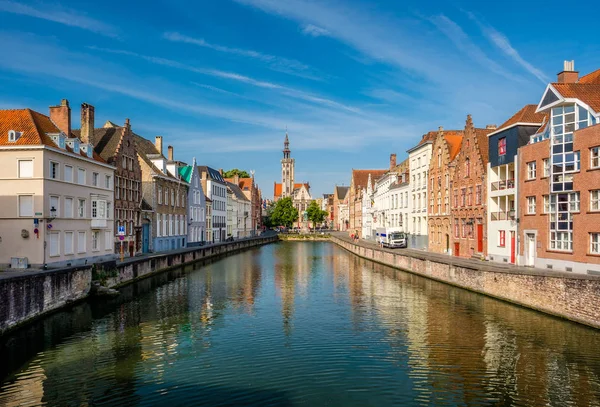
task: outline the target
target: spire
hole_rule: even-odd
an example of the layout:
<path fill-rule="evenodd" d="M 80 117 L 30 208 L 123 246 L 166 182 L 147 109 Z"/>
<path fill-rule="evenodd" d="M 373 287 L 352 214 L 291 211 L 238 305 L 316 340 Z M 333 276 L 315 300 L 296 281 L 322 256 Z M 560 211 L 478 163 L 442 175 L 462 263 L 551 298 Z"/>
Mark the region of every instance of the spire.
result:
<path fill-rule="evenodd" d="M 284 159 L 289 159 L 290 157 L 290 152 L 291 152 L 289 148 L 289 140 L 287 130 L 286 131 L 286 132 L 284 144 L 284 149 L 283 151 L 284 155 Z"/>

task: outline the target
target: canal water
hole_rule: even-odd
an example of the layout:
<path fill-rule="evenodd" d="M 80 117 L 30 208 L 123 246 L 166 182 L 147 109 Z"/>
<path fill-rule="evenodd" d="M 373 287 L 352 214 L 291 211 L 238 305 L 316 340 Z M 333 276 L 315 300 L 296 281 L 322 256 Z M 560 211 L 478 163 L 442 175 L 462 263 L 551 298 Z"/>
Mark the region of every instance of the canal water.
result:
<path fill-rule="evenodd" d="M 55 406 L 434 406 L 600 406 L 600 332 L 360 259 L 327 242 L 281 242 L 148 279 L 124 288 L 117 299 L 88 302 L 48 317 L 0 341 L 0 406 L 42 405 Z"/>

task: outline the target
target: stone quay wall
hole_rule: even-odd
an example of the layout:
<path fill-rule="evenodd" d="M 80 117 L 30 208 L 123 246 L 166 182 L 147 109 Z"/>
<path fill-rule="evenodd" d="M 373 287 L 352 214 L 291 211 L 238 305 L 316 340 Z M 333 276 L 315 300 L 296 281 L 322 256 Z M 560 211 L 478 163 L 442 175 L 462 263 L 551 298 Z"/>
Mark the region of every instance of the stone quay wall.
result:
<path fill-rule="evenodd" d="M 31 272 L 26 271 L 19 275 L 2 276 L 0 272 L 0 336 L 5 333 L 27 322 L 86 298 L 90 293 L 93 277 L 100 275 L 104 286 L 112 288 L 119 287 L 160 272 L 214 257 L 230 254 L 253 247 L 278 241 L 277 235 L 271 235 L 201 247 L 184 249 L 136 258 L 127 259 L 123 262 L 104 263 L 101 267 L 95 266 L 95 270 L 90 266 Z"/>
<path fill-rule="evenodd" d="M 476 260 L 460 259 L 441 254 L 437 254 L 407 249 L 391 250 L 360 242 L 353 242 L 349 238 L 332 236 L 331 241 L 352 253 L 366 259 L 421 276 L 480 293 L 542 312 L 600 329 L 600 278 L 596 276 L 572 274 L 565 272 L 557 272 L 519 267 L 509 267 Z"/>

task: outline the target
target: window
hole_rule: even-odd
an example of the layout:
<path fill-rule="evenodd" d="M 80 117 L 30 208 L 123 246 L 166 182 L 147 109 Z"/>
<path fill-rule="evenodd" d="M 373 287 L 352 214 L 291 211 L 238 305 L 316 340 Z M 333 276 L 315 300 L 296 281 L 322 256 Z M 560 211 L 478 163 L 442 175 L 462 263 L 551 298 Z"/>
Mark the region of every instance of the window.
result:
<path fill-rule="evenodd" d="M 171 190 L 171 201 L 170 199 L 171 205 L 175 206 L 175 202 L 174 198 L 175 194 L 174 195 L 174 190 Z"/>
<path fill-rule="evenodd" d="M 120 179 L 119 177 L 115 177 L 115 199 L 120 199 Z"/>
<path fill-rule="evenodd" d="M 470 175 L 470 160 L 468 157 L 465 161 L 465 169 L 464 167 L 465 173 L 465 177 L 469 177 Z"/>
<path fill-rule="evenodd" d="M 64 254 L 67 255 L 74 254 L 73 240 L 74 234 L 73 232 L 67 231 L 64 235 Z"/>
<path fill-rule="evenodd" d="M 112 251 L 112 236 L 110 231 L 105 231 L 104 236 L 105 234 L 105 250 L 108 251 Z"/>
<path fill-rule="evenodd" d="M 590 233 L 590 253 L 596 254 L 600 254 L 600 233 Z"/>
<path fill-rule="evenodd" d="M 482 201 L 482 187 L 481 185 L 477 185 L 476 188 L 476 205 L 481 205 Z"/>
<path fill-rule="evenodd" d="M 85 169 L 79 168 L 78 167 L 77 178 L 78 176 L 77 180 L 78 184 L 85 185 L 86 181 L 86 173 Z"/>
<path fill-rule="evenodd" d="M 112 210 L 111 202 L 106 201 L 106 218 L 109 219 L 111 218 Z"/>
<path fill-rule="evenodd" d="M 573 244 L 572 241 L 572 232 L 551 232 L 550 239 L 551 249 L 555 250 L 572 251 Z"/>
<path fill-rule="evenodd" d="M 536 162 L 534 161 L 532 162 L 527 163 L 527 171 L 528 179 L 535 179 L 536 177 Z"/>
<path fill-rule="evenodd" d="M 106 207 L 107 201 L 94 198 L 92 200 L 92 219 L 107 219 L 106 212 Z"/>
<path fill-rule="evenodd" d="M 591 168 L 596 168 L 600 167 L 600 147 L 595 147 L 590 149 L 590 156 L 591 160 L 590 165 Z"/>
<path fill-rule="evenodd" d="M 98 186 L 98 180 L 99 174 L 97 172 L 93 172 L 92 181 L 92 185 L 94 186 Z"/>
<path fill-rule="evenodd" d="M 99 251 L 98 246 L 99 232 L 97 231 L 92 231 L 92 250 L 95 251 Z"/>
<path fill-rule="evenodd" d="M 164 204 L 167 205 L 168 205 L 168 188 L 165 188 L 164 195 Z"/>
<path fill-rule="evenodd" d="M 60 256 L 60 243 L 59 245 L 60 233 L 58 232 L 49 232 L 48 234 L 49 248 L 49 256 L 52 257 Z"/>
<path fill-rule="evenodd" d="M 593 190 L 591 191 L 590 192 L 590 211 L 600 211 L 600 190 Z"/>
<path fill-rule="evenodd" d="M 59 164 L 56 162 L 51 161 L 50 164 L 50 178 L 53 179 L 58 179 L 59 175 Z"/>
<path fill-rule="evenodd" d="M 505 232 L 504 230 L 500 230 L 499 233 L 499 246 L 501 247 L 505 247 Z"/>
<path fill-rule="evenodd" d="M 69 182 L 73 182 L 73 167 L 71 166 L 65 165 L 64 168 L 64 181 Z"/>
<path fill-rule="evenodd" d="M 506 137 L 503 137 L 498 140 L 498 155 L 501 156 L 506 154 Z"/>
<path fill-rule="evenodd" d="M 471 187 L 469 187 L 469 190 L 467 200 L 467 204 L 468 206 L 472 206 L 473 188 Z"/>
<path fill-rule="evenodd" d="M 543 213 L 550 213 L 550 199 L 549 195 L 543 195 L 543 205 L 544 205 L 543 209 Z"/>
<path fill-rule="evenodd" d="M 55 216 L 57 216 L 58 217 L 60 212 L 59 209 L 59 197 L 57 196 L 50 196 L 49 203 L 49 212 L 47 213 L 51 214 L 54 212 Z M 55 211 L 51 211 L 53 210 L 51 209 L 55 209 Z"/>
<path fill-rule="evenodd" d="M 466 221 L 465 219 L 461 219 L 461 234 L 463 238 L 465 238 L 467 233 L 466 228 Z"/>
<path fill-rule="evenodd" d="M 158 237 L 161 237 L 161 214 L 157 214 L 156 221 L 156 233 Z"/>
<path fill-rule="evenodd" d="M 158 203 L 161 204 L 162 204 L 162 187 L 158 186 L 158 194 L 157 192 L 158 199 Z"/>
<path fill-rule="evenodd" d="M 85 200 L 83 199 L 78 199 L 78 217 L 80 218 L 84 218 L 85 216 Z"/>
<path fill-rule="evenodd" d="M 127 158 L 126 156 L 122 156 L 122 168 L 127 169 Z"/>
<path fill-rule="evenodd" d="M 65 198 L 65 202 L 64 215 L 65 218 L 72 218 L 73 216 L 73 198 Z"/>
<path fill-rule="evenodd" d="M 570 211 L 573 212 L 579 212 L 580 210 L 580 196 L 579 192 L 574 192 L 569 194 Z"/>
<path fill-rule="evenodd" d="M 33 195 L 20 195 L 18 196 L 19 206 L 19 216 L 22 217 L 31 217 L 34 215 L 33 206 Z"/>
<path fill-rule="evenodd" d="M 466 188 L 462 188 L 461 191 L 461 206 L 463 206 L 463 208 L 466 204 Z"/>
<path fill-rule="evenodd" d="M 111 177 L 110 175 L 106 175 L 105 178 L 105 188 L 110 189 L 111 187 Z"/>
<path fill-rule="evenodd" d="M 543 162 L 543 177 L 549 177 L 550 175 L 550 160 L 548 159 L 544 159 Z"/>
<path fill-rule="evenodd" d="M 18 177 L 21 178 L 32 178 L 33 176 L 33 160 L 19 160 L 18 163 L 18 170 L 19 172 Z"/>
<path fill-rule="evenodd" d="M 536 210 L 536 197 L 534 196 L 531 196 L 527 197 L 527 213 L 530 214 L 535 214 Z"/>
<path fill-rule="evenodd" d="M 81 231 L 79 232 L 78 233 L 78 253 L 85 253 L 86 251 L 86 233 L 85 231 Z"/>

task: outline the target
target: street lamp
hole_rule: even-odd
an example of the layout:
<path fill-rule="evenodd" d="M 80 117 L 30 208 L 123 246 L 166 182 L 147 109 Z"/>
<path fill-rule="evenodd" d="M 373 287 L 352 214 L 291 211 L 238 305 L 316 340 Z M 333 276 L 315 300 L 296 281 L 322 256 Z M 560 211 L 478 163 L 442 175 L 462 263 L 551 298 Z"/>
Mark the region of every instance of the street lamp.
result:
<path fill-rule="evenodd" d="M 46 218 L 45 218 L 47 222 L 51 222 L 56 219 L 56 213 L 57 211 L 55 207 L 51 207 L 50 212 L 50 216 Z"/>
<path fill-rule="evenodd" d="M 56 219 L 56 215 L 57 211 L 55 207 L 52 206 L 49 212 L 50 212 L 50 216 L 45 218 L 47 222 L 46 228 L 49 229 L 53 226 L 49 223 Z M 47 245 L 46 236 L 46 232 L 44 232 L 43 251 L 43 268 L 47 270 L 46 257 L 46 249 Z"/>

